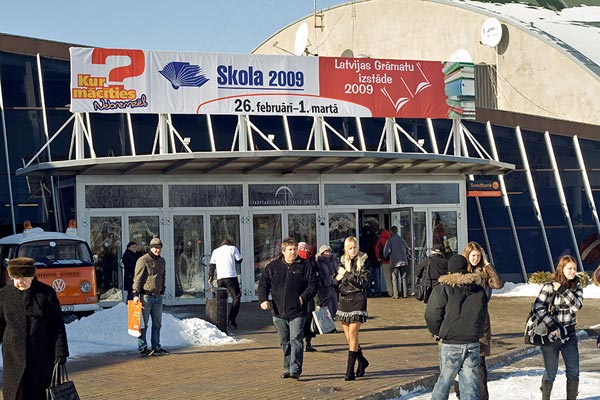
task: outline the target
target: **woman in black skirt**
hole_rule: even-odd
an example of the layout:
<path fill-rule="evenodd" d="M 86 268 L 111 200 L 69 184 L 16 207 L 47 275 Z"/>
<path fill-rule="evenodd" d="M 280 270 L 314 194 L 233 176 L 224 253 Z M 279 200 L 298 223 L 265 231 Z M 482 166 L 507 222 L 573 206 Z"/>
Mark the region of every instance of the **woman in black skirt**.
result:
<path fill-rule="evenodd" d="M 347 381 L 355 380 L 355 376 L 361 377 L 365 375 L 365 370 L 369 364 L 360 347 L 358 337 L 360 326 L 367 320 L 367 301 L 366 288 L 369 282 L 366 253 L 359 252 L 359 244 L 357 238 L 352 236 L 346 238 L 344 242 L 344 254 L 341 258 L 337 270 L 337 274 L 334 278 L 334 283 L 339 293 L 339 306 L 335 316 L 341 322 L 349 348 L 347 365 L 347 369 L 344 378 Z M 354 366 L 358 359 L 358 364 L 355 375 Z"/>

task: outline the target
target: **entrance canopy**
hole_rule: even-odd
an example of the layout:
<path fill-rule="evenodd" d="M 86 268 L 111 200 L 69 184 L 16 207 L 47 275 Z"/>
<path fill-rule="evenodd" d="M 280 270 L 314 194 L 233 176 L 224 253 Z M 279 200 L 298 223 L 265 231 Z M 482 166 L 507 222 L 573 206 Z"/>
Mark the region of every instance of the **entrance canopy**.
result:
<path fill-rule="evenodd" d="M 314 151 L 292 150 L 264 150 L 241 152 L 180 153 L 170 154 L 126 156 L 47 162 L 29 165 L 16 171 L 17 175 L 73 176 L 78 175 L 147 175 L 151 174 L 174 175 L 197 174 L 307 174 L 394 174 L 398 173 L 421 174 L 436 174 L 493 175 L 504 174 L 514 169 L 514 165 L 487 159 L 438 154 L 392 153 L 361 151 Z"/>

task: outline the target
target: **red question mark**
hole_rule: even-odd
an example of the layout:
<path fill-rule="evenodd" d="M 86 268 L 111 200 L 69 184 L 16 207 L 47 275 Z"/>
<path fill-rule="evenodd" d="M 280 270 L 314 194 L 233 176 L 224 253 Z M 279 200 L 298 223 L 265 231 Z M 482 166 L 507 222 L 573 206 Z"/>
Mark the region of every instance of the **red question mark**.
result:
<path fill-rule="evenodd" d="M 94 48 L 92 54 L 92 64 L 105 64 L 108 57 L 113 56 L 128 56 L 132 62 L 128 65 L 113 68 L 109 73 L 109 83 L 117 82 L 123 86 L 124 79 L 141 75 L 145 69 L 145 56 L 143 50 L 114 49 L 98 48 Z"/>

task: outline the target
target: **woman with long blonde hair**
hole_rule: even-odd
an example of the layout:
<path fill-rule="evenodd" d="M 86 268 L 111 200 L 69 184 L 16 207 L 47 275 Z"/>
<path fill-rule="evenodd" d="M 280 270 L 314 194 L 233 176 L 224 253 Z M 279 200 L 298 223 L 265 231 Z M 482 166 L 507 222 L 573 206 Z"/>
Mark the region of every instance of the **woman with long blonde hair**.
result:
<path fill-rule="evenodd" d="M 348 381 L 355 380 L 356 376 L 361 377 L 365 375 L 365 370 L 369 364 L 361 349 L 358 336 L 360 327 L 367 319 L 367 298 L 366 291 L 369 281 L 369 273 L 366 263 L 368 258 L 366 254 L 359 251 L 359 244 L 356 237 L 352 236 L 346 238 L 344 242 L 344 254 L 341 258 L 333 282 L 339 293 L 339 303 L 336 318 L 341 322 L 349 348 L 346 373 L 344 379 Z M 358 359 L 358 365 L 355 374 L 354 365 Z"/>

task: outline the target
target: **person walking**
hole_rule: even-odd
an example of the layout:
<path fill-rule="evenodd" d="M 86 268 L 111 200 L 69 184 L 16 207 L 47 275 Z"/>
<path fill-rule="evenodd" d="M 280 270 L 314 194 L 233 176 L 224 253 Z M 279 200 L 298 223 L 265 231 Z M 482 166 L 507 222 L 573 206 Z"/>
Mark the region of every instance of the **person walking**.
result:
<path fill-rule="evenodd" d="M 135 266 L 138 259 L 142 256 L 142 252 L 138 251 L 138 244 L 134 241 L 130 241 L 127 245 L 126 249 L 122 256 L 122 261 L 124 268 L 124 289 L 127 293 L 127 300 L 133 300 L 133 279 L 135 271 Z"/>
<path fill-rule="evenodd" d="M 482 285 L 485 291 L 489 301 L 491 299 L 492 289 L 501 289 L 504 285 L 503 281 L 496 271 L 492 263 L 488 261 L 486 254 L 482 247 L 476 242 L 469 242 L 466 246 L 463 252 L 464 257 L 468 260 L 468 271 L 480 274 L 482 278 Z M 491 355 L 491 319 L 490 321 L 489 311 L 486 315 L 484 335 L 480 340 L 480 358 L 478 379 L 479 391 L 479 400 L 489 400 L 489 394 L 487 384 L 487 379 L 488 375 L 485 357 Z M 460 399 L 460 393 L 457 381 L 455 383 L 455 391 Z"/>
<path fill-rule="evenodd" d="M 468 273 L 468 263 L 465 257 L 461 255 L 454 255 L 448 261 L 449 274 L 439 277 L 439 284 L 433 290 L 425 311 L 425 318 L 428 329 L 435 339 L 439 341 L 439 362 L 440 374 L 432 392 L 432 400 L 447 400 L 456 375 L 460 375 L 460 391 L 462 400 L 478 400 L 478 372 L 480 347 L 479 340 L 483 335 L 488 301 L 479 273 Z"/>
<path fill-rule="evenodd" d="M 393 295 L 392 276 L 392 270 L 389 256 L 384 257 L 384 250 L 385 246 L 391 235 L 387 229 L 381 229 L 379 232 L 379 236 L 378 241 L 375 248 L 375 255 L 381 266 L 381 270 L 384 280 L 386 291 L 386 295 L 391 297 Z"/>
<path fill-rule="evenodd" d="M 0 290 L 0 344 L 2 344 L 3 370 L 3 398 L 7 400 L 22 399 L 46 399 L 46 389 L 50 386 L 54 364 L 64 364 L 69 354 L 66 332 L 62 313 L 55 289 L 37 280 L 35 261 L 25 256 L 9 260 L 7 270 L 12 282 Z"/>
<path fill-rule="evenodd" d="M 160 344 L 160 334 L 162 323 L 162 317 L 163 297 L 165 290 L 165 286 L 166 264 L 165 259 L 160 256 L 162 251 L 163 246 L 161 241 L 158 237 L 154 237 L 150 242 L 150 248 L 148 252 L 140 257 L 136 263 L 133 283 L 134 303 L 142 302 L 142 314 L 144 322 L 144 328 L 141 329 L 141 335 L 138 339 L 138 350 L 142 356 L 169 354 Z M 147 347 L 146 334 L 150 317 L 152 319 L 151 340 L 151 349 Z"/>
<path fill-rule="evenodd" d="M 321 307 L 327 307 L 332 317 L 335 317 L 338 307 L 338 297 L 336 289 L 333 285 L 333 281 L 339 261 L 338 257 L 333 252 L 329 245 L 321 245 L 316 257 L 316 270 L 319 281 L 318 294 Z"/>
<path fill-rule="evenodd" d="M 359 331 L 362 323 L 366 322 L 368 316 L 367 309 L 367 295 L 366 290 L 369 283 L 369 271 L 367 267 L 368 255 L 359 251 L 359 243 L 356 237 L 351 236 L 344 239 L 344 253 L 341 258 L 333 283 L 339 293 L 339 305 L 336 314 L 336 318 L 341 321 L 348 346 L 347 368 L 344 377 L 345 381 L 352 381 L 357 377 L 363 377 L 369 364 L 368 360 L 364 356 L 359 341 Z M 353 368 L 358 360 L 356 373 Z"/>
<path fill-rule="evenodd" d="M 406 242 L 398 233 L 398 228 L 395 226 L 391 226 L 391 235 L 384 248 L 384 257 L 389 257 L 392 270 L 392 282 L 393 298 L 408 297 L 408 273 L 409 269 L 408 262 L 408 246 Z"/>
<path fill-rule="evenodd" d="M 444 258 L 442 245 L 438 244 L 433 246 L 429 256 L 422 259 L 415 269 L 415 274 L 417 278 L 421 280 L 421 286 L 427 286 L 434 287 L 438 285 L 438 281 L 440 277 L 448 273 L 448 261 Z M 426 298 L 423 302 L 427 303 Z"/>
<path fill-rule="evenodd" d="M 228 321 L 231 326 L 238 327 L 236 320 L 239 313 L 241 298 L 241 291 L 237 273 L 237 266 L 244 260 L 236 246 L 232 243 L 230 239 L 226 238 L 221 242 L 221 246 L 213 250 L 209 264 L 209 274 L 208 281 L 210 285 L 213 285 L 215 270 L 217 274 L 217 286 L 221 288 L 226 288 L 232 298 L 232 302 L 228 314 Z"/>
<path fill-rule="evenodd" d="M 260 307 L 264 310 L 272 310 L 273 322 L 279 337 L 279 341 L 284 355 L 283 362 L 284 371 L 280 377 L 285 379 L 290 378 L 298 380 L 302 374 L 303 356 L 303 329 L 306 316 L 306 303 L 315 296 L 317 289 L 317 281 L 312 268 L 308 267 L 305 261 L 298 256 L 298 245 L 296 240 L 292 238 L 285 238 L 281 246 L 282 255 L 269 263 L 261 272 L 257 291 Z M 267 300 L 270 294 L 272 297 L 272 301 Z"/>
<path fill-rule="evenodd" d="M 317 336 L 313 329 L 313 311 L 316 310 L 314 297 L 306 302 L 307 309 L 306 312 L 306 316 L 304 326 L 304 336 L 305 346 L 304 350 L 307 352 L 314 352 L 318 350 L 312 346 L 312 339 Z M 316 277 L 317 274 L 314 263 L 314 259 L 307 243 L 305 242 L 298 242 L 298 256 L 304 260 L 309 268 L 313 269 L 313 273 Z M 318 286 L 318 279 L 317 284 Z"/>
<path fill-rule="evenodd" d="M 544 363 L 544 372 L 541 383 L 542 399 L 549 400 L 558 368 L 559 354 L 561 354 L 564 362 L 567 382 L 566 391 L 566 400 L 573 400 L 577 398 L 579 383 L 579 358 L 578 341 L 576 333 L 577 312 L 583 307 L 583 290 L 577 272 L 577 262 L 570 254 L 561 257 L 557 263 L 553 281 L 542 286 L 541 290 L 533 304 L 533 311 L 547 326 L 554 343 L 546 346 L 540 346 Z"/>

